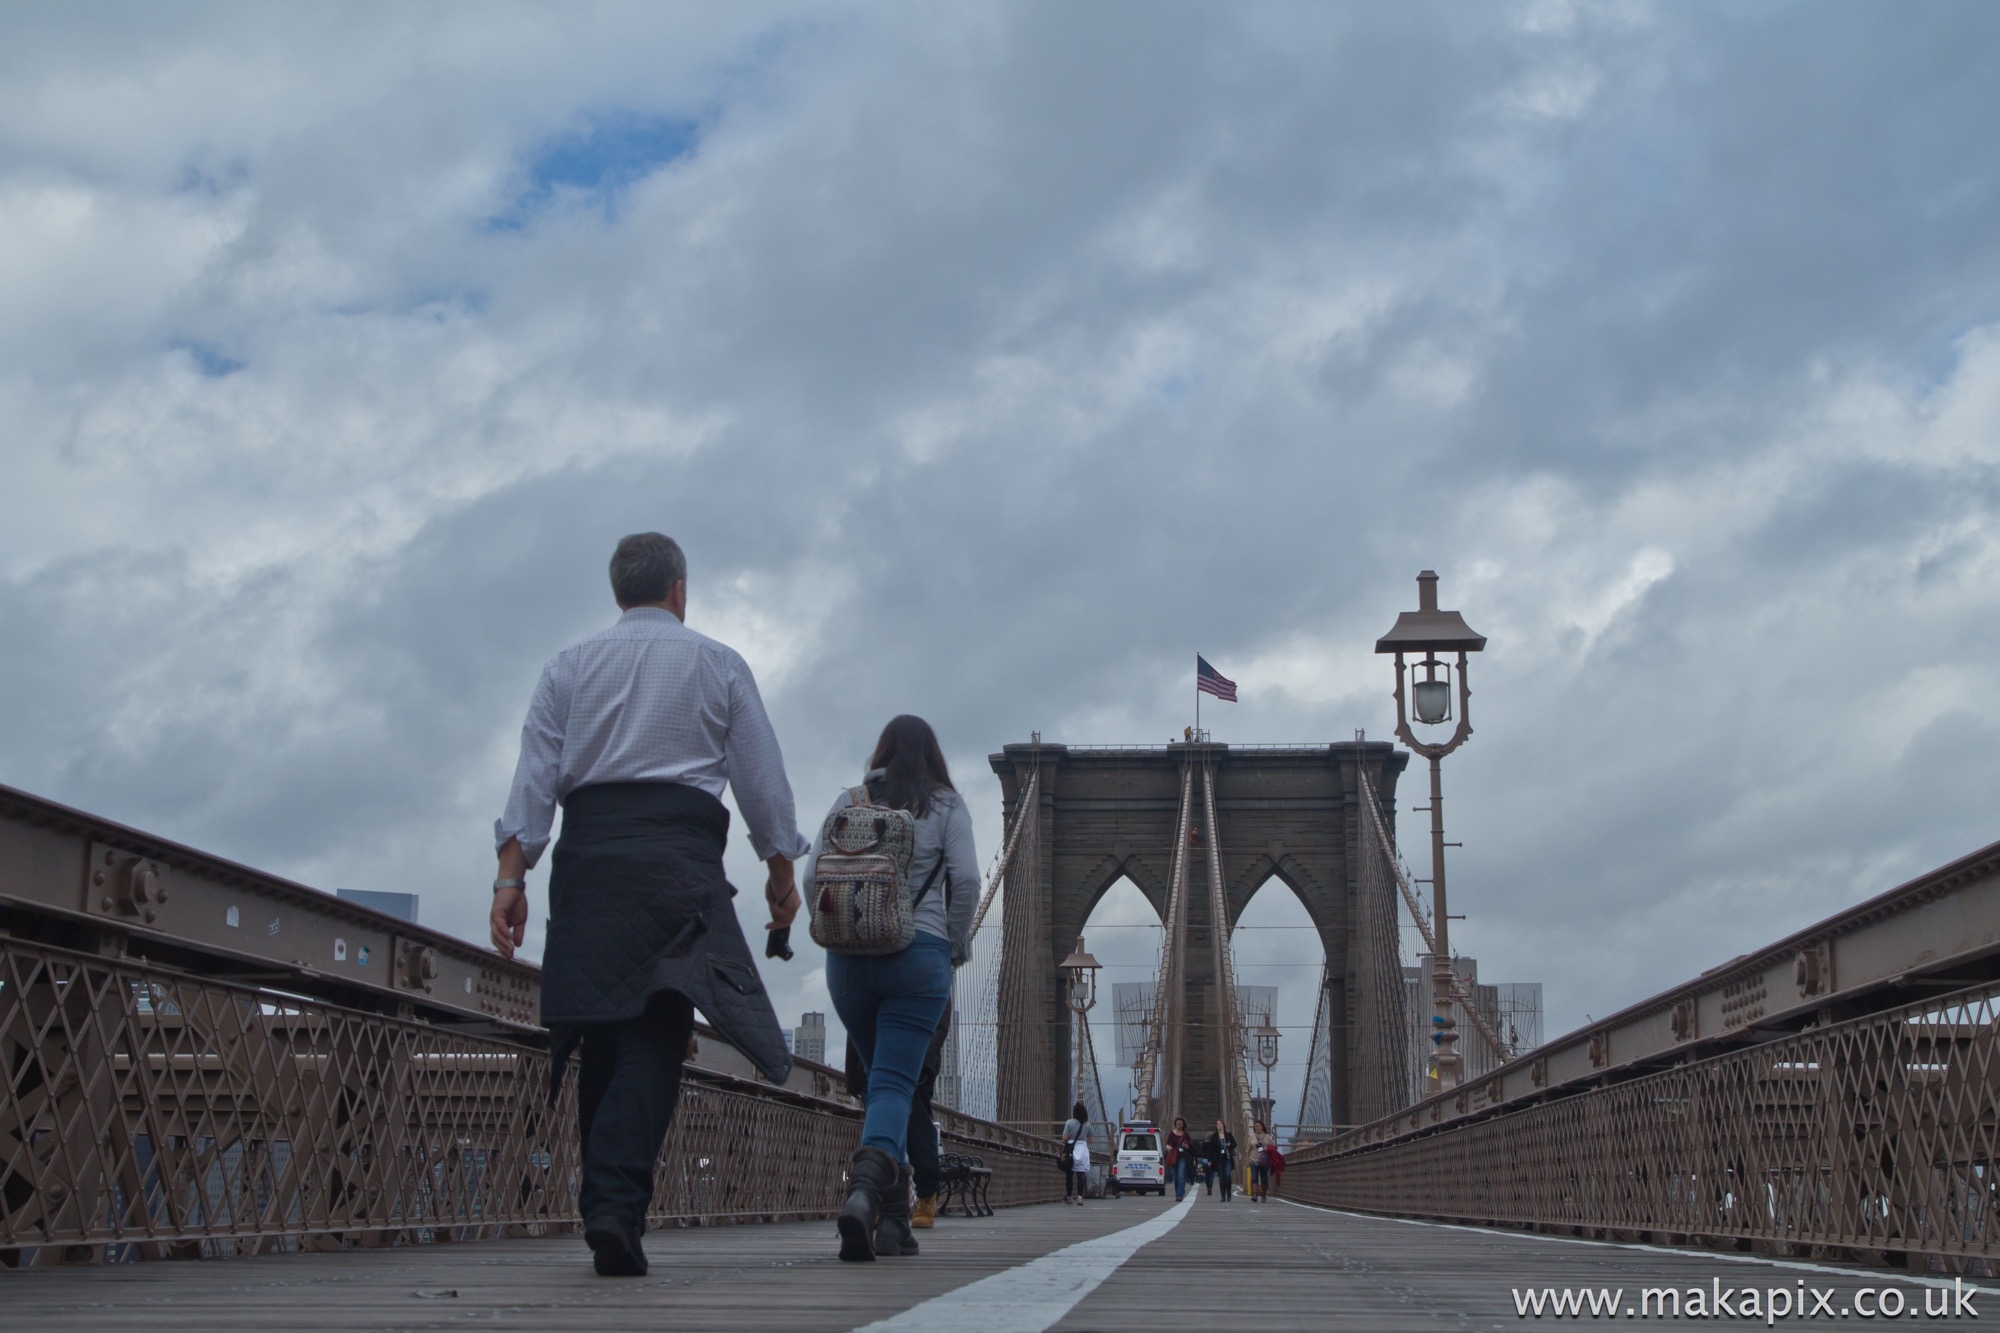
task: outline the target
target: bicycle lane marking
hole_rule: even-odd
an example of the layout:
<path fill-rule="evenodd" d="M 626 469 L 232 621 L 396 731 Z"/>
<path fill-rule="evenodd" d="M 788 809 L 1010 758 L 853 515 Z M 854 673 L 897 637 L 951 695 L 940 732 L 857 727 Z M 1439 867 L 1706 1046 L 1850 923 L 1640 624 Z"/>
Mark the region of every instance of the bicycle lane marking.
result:
<path fill-rule="evenodd" d="M 1163 1214 L 1120 1231 L 1072 1245 L 934 1297 L 886 1319 L 860 1326 L 853 1333 L 897 1333 L 959 1324 L 989 1333 L 1042 1333 L 1061 1319 L 1145 1245 L 1167 1234 L 1183 1220 L 1195 1202 L 1191 1196 Z"/>

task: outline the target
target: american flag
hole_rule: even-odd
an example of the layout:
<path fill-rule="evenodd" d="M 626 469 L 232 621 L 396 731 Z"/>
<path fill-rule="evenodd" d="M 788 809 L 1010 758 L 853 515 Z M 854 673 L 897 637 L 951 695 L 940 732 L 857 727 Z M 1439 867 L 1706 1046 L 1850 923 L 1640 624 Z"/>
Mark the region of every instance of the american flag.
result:
<path fill-rule="evenodd" d="M 1197 690 L 1229 702 L 1237 702 L 1236 683 L 1222 675 L 1202 657 L 1197 655 Z"/>

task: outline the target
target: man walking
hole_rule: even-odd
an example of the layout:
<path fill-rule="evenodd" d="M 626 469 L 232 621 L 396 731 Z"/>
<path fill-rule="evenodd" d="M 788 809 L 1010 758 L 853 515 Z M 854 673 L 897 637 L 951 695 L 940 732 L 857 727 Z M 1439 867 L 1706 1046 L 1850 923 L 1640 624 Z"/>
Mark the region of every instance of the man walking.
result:
<path fill-rule="evenodd" d="M 792 1061 L 737 919 L 722 859 L 730 817 L 719 797 L 730 786 L 766 875 L 772 927 L 789 926 L 799 908 L 792 863 L 806 852 L 781 754 L 751 673 L 737 652 L 686 627 L 686 565 L 680 546 L 660 533 L 624 537 L 610 561 L 611 584 L 622 615 L 614 626 L 568 647 L 545 666 L 529 707 L 510 797 L 494 831 L 499 859 L 491 916 L 493 946 L 506 958 L 523 942 L 527 917 L 525 875 L 547 847 L 557 803 L 564 808 L 564 829 L 554 851 L 543 967 L 542 1022 L 550 1031 L 552 1097 L 572 1052 L 580 1047 L 578 1118 L 582 1160 L 580 1208 L 597 1273 L 608 1276 L 642 1276 L 648 1267 L 641 1245 L 657 1157 L 673 1115 L 696 1008 L 772 1082 L 783 1083 Z"/>

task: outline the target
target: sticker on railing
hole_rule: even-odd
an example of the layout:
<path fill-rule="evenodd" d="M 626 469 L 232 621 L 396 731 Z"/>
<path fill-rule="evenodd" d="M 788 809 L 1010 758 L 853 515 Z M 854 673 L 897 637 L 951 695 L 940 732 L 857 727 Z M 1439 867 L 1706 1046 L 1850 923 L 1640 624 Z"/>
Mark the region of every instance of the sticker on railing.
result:
<path fill-rule="evenodd" d="M 335 962 L 345 962 L 347 957 L 347 944 L 344 938 L 336 937 L 333 943 L 333 957 Z"/>

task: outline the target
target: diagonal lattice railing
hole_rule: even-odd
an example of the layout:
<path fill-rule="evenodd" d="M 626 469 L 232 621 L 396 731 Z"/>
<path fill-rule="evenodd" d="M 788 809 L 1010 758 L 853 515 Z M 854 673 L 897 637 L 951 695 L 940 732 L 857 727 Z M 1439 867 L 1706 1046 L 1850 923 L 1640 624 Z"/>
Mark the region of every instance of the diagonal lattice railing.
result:
<path fill-rule="evenodd" d="M 1992 1275 L 2000 1264 L 2000 983 L 1987 983 L 1946 996 L 1843 1022 L 1821 1025 L 1751 1047 L 1383 1144 L 1342 1151 L 1325 1144 L 1296 1154 L 1284 1179 L 1287 1195 L 1342 1208 L 1676 1243 L 1695 1241 Z"/>
<path fill-rule="evenodd" d="M 147 963 L 0 936 L 0 1263 L 92 1256 L 105 1244 L 150 1257 L 536 1232 L 577 1222 L 573 1077 L 557 1105 L 547 1103 L 547 1055 L 532 1044 L 318 1002 Z M 659 1160 L 653 1224 L 828 1217 L 840 1201 L 844 1164 L 857 1138 L 859 1111 L 835 1102 L 689 1066 L 674 1127 Z M 947 1149 L 980 1155 L 992 1170 L 995 1205 L 1055 1198 L 1054 1144 L 942 1110 Z"/>

